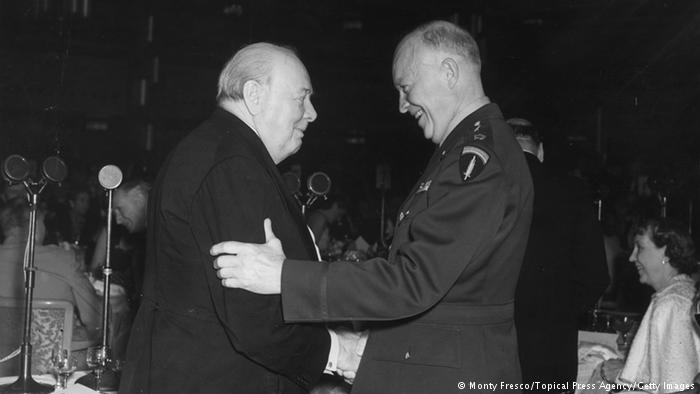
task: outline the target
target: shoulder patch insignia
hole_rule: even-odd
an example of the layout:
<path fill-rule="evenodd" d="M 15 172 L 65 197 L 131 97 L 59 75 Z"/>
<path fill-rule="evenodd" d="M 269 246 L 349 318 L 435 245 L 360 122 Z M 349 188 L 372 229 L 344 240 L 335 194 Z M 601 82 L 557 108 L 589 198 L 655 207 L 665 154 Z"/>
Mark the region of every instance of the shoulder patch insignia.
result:
<path fill-rule="evenodd" d="M 461 178 L 464 182 L 468 182 L 476 178 L 482 171 L 490 159 L 490 155 L 487 152 L 480 148 L 470 145 L 463 148 L 460 158 L 459 169 Z"/>

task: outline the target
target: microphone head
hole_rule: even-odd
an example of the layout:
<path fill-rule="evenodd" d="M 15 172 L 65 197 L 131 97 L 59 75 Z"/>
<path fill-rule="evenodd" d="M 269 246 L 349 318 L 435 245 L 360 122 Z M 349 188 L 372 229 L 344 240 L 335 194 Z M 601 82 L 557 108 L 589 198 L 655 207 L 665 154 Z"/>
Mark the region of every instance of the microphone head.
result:
<path fill-rule="evenodd" d="M 123 177 L 121 170 L 117 166 L 113 165 L 106 165 L 98 172 L 98 179 L 101 186 L 106 189 L 109 190 L 115 189 L 121 184 Z"/>
<path fill-rule="evenodd" d="M 52 182 L 59 183 L 63 181 L 67 176 L 67 167 L 63 160 L 56 156 L 53 156 L 46 158 L 42 164 L 42 173 L 44 178 Z"/>
<path fill-rule="evenodd" d="M 307 187 L 309 191 L 315 195 L 320 197 L 324 196 L 328 194 L 331 188 L 331 180 L 329 176 L 323 172 L 314 172 L 307 180 Z"/>
<path fill-rule="evenodd" d="M 7 157 L 3 162 L 3 175 L 11 182 L 21 182 L 28 178 L 30 171 L 30 166 L 27 160 L 18 154 L 14 154 Z"/>

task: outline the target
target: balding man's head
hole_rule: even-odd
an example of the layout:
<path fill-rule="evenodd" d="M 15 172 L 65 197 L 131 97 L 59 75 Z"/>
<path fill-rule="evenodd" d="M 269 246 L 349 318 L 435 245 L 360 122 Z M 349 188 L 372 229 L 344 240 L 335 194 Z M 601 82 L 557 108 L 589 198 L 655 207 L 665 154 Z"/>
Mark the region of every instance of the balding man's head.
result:
<path fill-rule="evenodd" d="M 249 126 L 261 139 L 273 161 L 277 164 L 296 152 L 301 148 L 303 136 L 307 126 L 316 119 L 317 114 L 311 102 L 311 96 L 313 92 L 311 81 L 305 66 L 292 50 L 269 43 L 255 43 L 240 49 L 227 64 L 221 74 L 219 82 L 219 106 L 232 113 Z"/>
<path fill-rule="evenodd" d="M 399 112 L 409 113 L 416 118 L 426 137 L 437 144 L 441 144 L 458 123 L 472 112 L 488 102 L 488 98 L 484 94 L 480 76 L 480 67 L 481 63 L 477 44 L 468 32 L 456 25 L 443 21 L 435 21 L 421 26 L 404 37 L 397 47 L 394 57 L 393 70 L 394 83 L 399 92 Z"/>
<path fill-rule="evenodd" d="M 445 21 L 433 21 L 420 26 L 409 33 L 401 40 L 394 53 L 394 65 L 404 54 L 414 54 L 420 46 L 438 51 L 443 51 L 457 56 L 480 71 L 481 63 L 480 53 L 477 43 L 469 33 L 455 24 Z"/>
<path fill-rule="evenodd" d="M 123 184 L 114 191 L 113 198 L 113 210 L 116 222 L 126 228 L 131 233 L 137 233 L 145 230 L 147 222 L 147 204 L 151 187 L 150 183 L 140 180 L 133 180 Z"/>
<path fill-rule="evenodd" d="M 219 76 L 217 99 L 219 102 L 226 99 L 243 100 L 243 90 L 244 84 L 248 81 L 256 81 L 262 84 L 268 84 L 277 61 L 279 60 L 280 56 L 288 56 L 296 58 L 295 54 L 291 49 L 269 43 L 262 42 L 251 44 L 239 50 L 226 64 Z"/>

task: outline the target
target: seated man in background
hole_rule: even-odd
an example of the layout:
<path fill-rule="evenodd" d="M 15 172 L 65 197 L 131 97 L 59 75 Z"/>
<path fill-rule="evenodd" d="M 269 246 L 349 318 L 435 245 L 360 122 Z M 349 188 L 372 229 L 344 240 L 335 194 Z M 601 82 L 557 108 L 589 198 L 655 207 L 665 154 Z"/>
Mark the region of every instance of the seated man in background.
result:
<path fill-rule="evenodd" d="M 98 342 L 101 323 L 101 301 L 72 251 L 67 251 L 55 245 L 42 245 L 45 237 L 44 212 L 38 209 L 36 220 L 35 253 L 36 280 L 34 290 L 34 299 L 52 299 L 69 301 L 77 308 L 71 350 L 80 350 Z M 0 297 L 24 299 L 24 271 L 23 262 L 28 234 L 30 209 L 26 198 L 19 197 L 9 201 L 0 211 L 0 223 L 5 239 L 0 248 Z"/>
<path fill-rule="evenodd" d="M 113 204 L 114 222 L 119 225 L 112 228 L 112 240 L 110 262 L 113 270 L 112 283 L 123 287 L 126 293 L 131 311 L 135 313 L 140 303 L 146 245 L 145 240 L 147 205 L 151 187 L 151 183 L 141 180 L 131 180 L 124 183 L 114 191 Z M 101 271 L 106 259 L 106 227 L 102 227 L 97 237 L 95 252 L 92 257 L 89 268 L 99 279 L 102 275 Z"/>

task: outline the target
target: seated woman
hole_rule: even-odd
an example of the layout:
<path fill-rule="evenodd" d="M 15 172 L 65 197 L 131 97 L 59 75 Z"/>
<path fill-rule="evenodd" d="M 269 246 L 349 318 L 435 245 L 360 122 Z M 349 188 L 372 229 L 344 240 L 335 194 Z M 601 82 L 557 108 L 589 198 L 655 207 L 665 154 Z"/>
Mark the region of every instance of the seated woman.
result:
<path fill-rule="evenodd" d="M 76 308 L 76 325 L 73 330 L 72 351 L 85 349 L 99 341 L 101 322 L 101 301 L 72 251 L 67 251 L 55 245 L 42 245 L 46 234 L 43 210 L 38 210 L 36 219 L 35 254 L 36 279 L 34 293 L 34 299 L 53 299 L 70 301 Z M 26 197 L 10 200 L 0 211 L 0 224 L 6 238 L 0 247 L 0 297 L 24 298 L 24 275 L 23 262 L 28 234 L 29 208 Z"/>
<path fill-rule="evenodd" d="M 657 393 L 667 393 L 685 390 L 700 370 L 700 337 L 693 324 L 693 315 L 691 311 L 695 294 L 694 281 L 689 277 L 698 267 L 694 252 L 693 242 L 680 225 L 665 219 L 650 219 L 635 229 L 634 248 L 629 260 L 635 264 L 638 271 L 640 282 L 652 287 L 655 291 L 631 346 L 626 360 L 612 359 L 605 361 L 600 368 L 600 377 L 607 383 L 644 384 L 633 389 Z"/>

